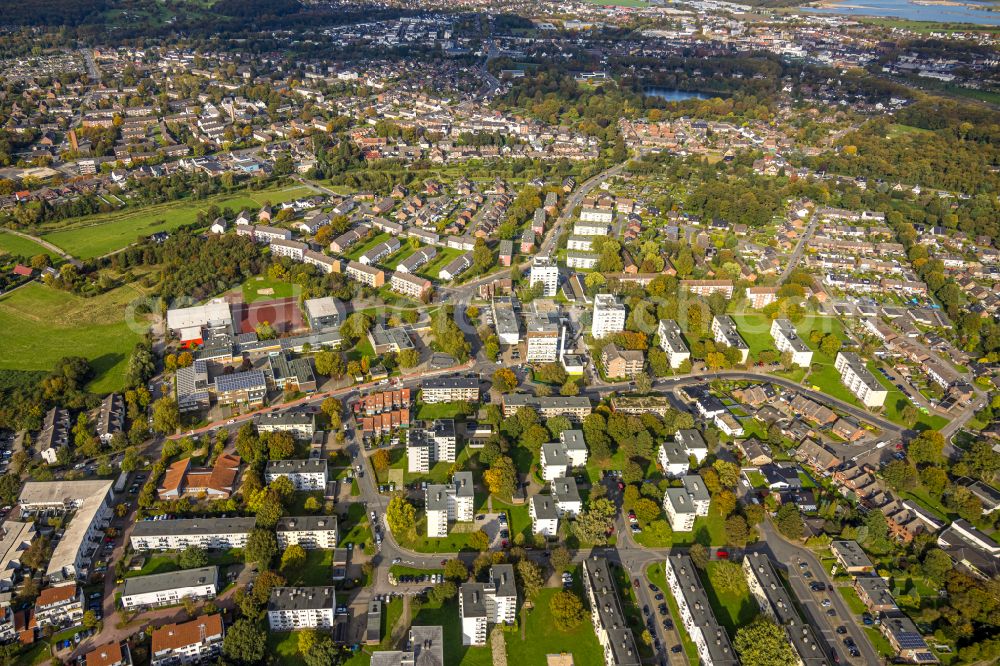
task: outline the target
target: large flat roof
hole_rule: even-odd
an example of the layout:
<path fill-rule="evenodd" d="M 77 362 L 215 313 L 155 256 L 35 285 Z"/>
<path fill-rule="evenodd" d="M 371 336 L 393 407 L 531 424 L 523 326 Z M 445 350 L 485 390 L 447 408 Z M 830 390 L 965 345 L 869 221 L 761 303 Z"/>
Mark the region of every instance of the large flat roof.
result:
<path fill-rule="evenodd" d="M 218 586 L 218 566 L 210 566 L 193 569 L 176 571 L 166 573 L 135 577 L 126 579 L 122 593 L 123 597 L 127 596 L 152 593 L 175 589 L 205 585 L 211 583 L 217 590 Z"/>

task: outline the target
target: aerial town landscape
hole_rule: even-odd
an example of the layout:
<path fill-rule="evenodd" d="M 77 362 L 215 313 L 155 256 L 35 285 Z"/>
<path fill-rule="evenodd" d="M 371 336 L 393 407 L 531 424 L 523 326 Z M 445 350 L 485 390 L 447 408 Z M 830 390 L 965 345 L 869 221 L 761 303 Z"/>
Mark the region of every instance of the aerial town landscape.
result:
<path fill-rule="evenodd" d="M 0 665 L 690 666 L 984 665 L 1000 662 L 1000 6 L 996 0 L 561 0 L 33 0 L 0 0 Z"/>

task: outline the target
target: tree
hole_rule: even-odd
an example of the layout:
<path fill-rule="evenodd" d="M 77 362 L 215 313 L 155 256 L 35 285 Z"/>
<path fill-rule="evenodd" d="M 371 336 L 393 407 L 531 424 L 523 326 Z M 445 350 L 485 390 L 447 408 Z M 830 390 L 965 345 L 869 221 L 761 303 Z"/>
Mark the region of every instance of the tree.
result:
<path fill-rule="evenodd" d="M 268 489 L 274 492 L 281 504 L 285 504 L 294 496 L 295 490 L 294 485 L 288 476 L 280 476 L 269 484 Z"/>
<path fill-rule="evenodd" d="M 91 629 L 97 626 L 98 621 L 95 612 L 88 610 L 83 613 L 82 623 L 85 628 Z"/>
<path fill-rule="evenodd" d="M 180 416 L 177 401 L 170 397 L 164 397 L 157 400 L 153 405 L 153 428 L 158 432 L 165 435 L 173 434 L 178 428 L 180 424 Z"/>
<path fill-rule="evenodd" d="M 943 457 L 944 437 L 937 431 L 929 430 L 921 433 L 910 442 L 907 449 L 907 455 L 914 464 L 928 463 L 927 464 L 937 465 L 943 462 Z"/>
<path fill-rule="evenodd" d="M 605 497 L 596 500 L 592 499 L 587 510 L 580 514 L 573 526 L 573 531 L 577 538 L 588 544 L 599 545 L 606 544 L 616 510 L 614 503 Z"/>
<path fill-rule="evenodd" d="M 284 432 L 265 432 L 260 437 L 266 442 L 270 460 L 282 460 L 290 458 L 295 454 L 295 444 L 294 439 L 290 433 Z"/>
<path fill-rule="evenodd" d="M 270 340 L 277 337 L 277 333 L 269 321 L 261 321 L 255 327 L 255 331 L 259 340 Z"/>
<path fill-rule="evenodd" d="M 550 558 L 550 562 L 554 570 L 558 573 L 560 573 L 568 569 L 572 563 L 572 555 L 565 547 L 560 546 L 552 550 Z"/>
<path fill-rule="evenodd" d="M 560 395 L 567 397 L 574 397 L 579 395 L 580 389 L 579 382 L 573 378 L 567 379 L 560 389 Z"/>
<path fill-rule="evenodd" d="M 339 666 L 345 662 L 346 658 L 345 652 L 335 644 L 330 636 L 325 634 L 320 634 L 310 649 L 304 653 L 303 661 L 308 666 Z"/>
<path fill-rule="evenodd" d="M 635 378 L 636 386 L 636 392 L 643 395 L 649 394 L 652 391 L 653 385 L 651 377 L 648 374 L 642 373 Z"/>
<path fill-rule="evenodd" d="M 716 494 L 712 500 L 713 508 L 724 518 L 728 517 L 736 508 L 737 501 L 735 496 L 732 491 L 726 490 L 722 490 Z"/>
<path fill-rule="evenodd" d="M 804 532 L 804 525 L 801 514 L 796 506 L 792 503 L 785 503 L 780 506 L 775 516 L 775 524 L 777 528 L 785 537 L 793 540 L 800 539 Z"/>
<path fill-rule="evenodd" d="M 541 567 L 531 560 L 525 558 L 518 562 L 516 570 L 527 598 L 534 598 L 537 593 L 544 584 L 544 578 Z"/>
<path fill-rule="evenodd" d="M 458 589 L 455 583 L 449 580 L 447 580 L 432 587 L 428 594 L 428 599 L 433 603 L 440 604 L 456 596 Z"/>
<path fill-rule="evenodd" d="M 373 466 L 376 471 L 383 472 L 389 468 L 390 464 L 390 457 L 388 451 L 385 449 L 380 448 L 373 454 L 371 459 Z"/>
<path fill-rule="evenodd" d="M 474 550 L 485 551 L 488 549 L 490 541 L 489 537 L 484 530 L 478 530 L 470 535 L 467 541 L 468 546 Z"/>
<path fill-rule="evenodd" d="M 447 579 L 459 582 L 463 582 L 467 580 L 469 576 L 469 571 L 465 564 L 460 559 L 451 559 L 446 562 L 443 575 Z"/>
<path fill-rule="evenodd" d="M 414 528 L 416 517 L 416 509 L 403 496 L 394 496 L 389 503 L 386 512 L 386 517 L 389 528 L 394 534 L 401 535 L 409 534 Z"/>
<path fill-rule="evenodd" d="M 314 357 L 314 363 L 316 372 L 322 375 L 333 377 L 339 377 L 343 375 L 346 369 L 343 357 L 340 352 L 323 350 L 316 353 Z"/>
<path fill-rule="evenodd" d="M 753 622 L 738 629 L 733 642 L 733 646 L 740 658 L 740 662 L 745 666 L 774 666 L 795 664 L 798 660 L 784 630 L 764 615 L 759 615 Z"/>
<path fill-rule="evenodd" d="M 420 355 L 418 351 L 414 349 L 407 349 L 401 351 L 398 356 L 399 366 L 405 369 L 416 367 L 420 361 Z"/>
<path fill-rule="evenodd" d="M 950 556 L 942 550 L 933 547 L 926 552 L 922 565 L 923 573 L 930 579 L 940 584 L 944 583 L 948 574 L 954 567 Z"/>
<path fill-rule="evenodd" d="M 292 544 L 287 546 L 281 557 L 280 571 L 287 573 L 299 569 L 305 564 L 307 557 L 305 550 L 300 544 Z"/>
<path fill-rule="evenodd" d="M 502 393 L 510 393 L 518 384 L 517 376 L 510 368 L 499 368 L 494 372 L 493 379 L 493 388 Z"/>
<path fill-rule="evenodd" d="M 720 593 L 734 595 L 738 596 L 747 590 L 747 582 L 740 565 L 729 561 L 721 560 L 713 563 L 708 570 L 709 578 L 714 589 Z"/>
<path fill-rule="evenodd" d="M 550 600 L 550 611 L 557 629 L 566 632 L 573 630 L 582 622 L 586 615 L 583 603 L 577 595 L 567 590 L 556 592 Z"/>
<path fill-rule="evenodd" d="M 985 481 L 989 482 L 1000 468 L 1000 454 L 984 439 L 979 439 L 971 444 L 967 451 L 963 453 L 960 463 L 966 466 L 971 474 Z"/>
<path fill-rule="evenodd" d="M 718 474 L 719 482 L 722 486 L 731 489 L 736 488 L 739 482 L 740 471 L 739 466 L 734 463 L 722 460 L 716 460 L 713 467 Z"/>
<path fill-rule="evenodd" d="M 693 543 L 689 550 L 689 555 L 691 558 L 694 565 L 701 570 L 705 570 L 710 558 L 707 548 L 703 545 L 699 543 Z"/>
<path fill-rule="evenodd" d="M 657 519 L 661 513 L 660 505 L 648 498 L 641 498 L 635 502 L 633 509 L 638 520 L 645 524 Z"/>
<path fill-rule="evenodd" d="M 766 510 L 759 504 L 749 504 L 744 507 L 744 512 L 748 525 L 752 527 L 763 522 L 766 516 Z"/>
<path fill-rule="evenodd" d="M 732 546 L 741 548 L 745 546 L 750 537 L 750 530 L 746 520 L 743 516 L 737 515 L 732 515 L 726 520 L 725 529 L 728 544 Z"/>
<path fill-rule="evenodd" d="M 489 469 L 483 473 L 483 478 L 491 494 L 501 497 L 511 497 L 516 489 L 516 469 L 511 458 L 505 455 L 501 455 L 493 461 Z"/>
<path fill-rule="evenodd" d="M 230 626 L 226 633 L 223 643 L 223 653 L 228 659 L 241 664 L 258 664 L 263 662 L 266 648 L 266 634 L 262 629 L 258 629 L 255 623 L 242 617 Z"/>
<path fill-rule="evenodd" d="M 917 472 L 911 463 L 905 460 L 894 460 L 882 469 L 882 475 L 888 485 L 896 490 L 909 490 L 915 487 L 917 483 Z"/>
<path fill-rule="evenodd" d="M 141 458 L 136 447 L 135 446 L 131 446 L 125 449 L 122 461 L 120 464 L 120 469 L 124 472 L 129 472 L 133 471 L 139 467 L 141 462 Z"/>
<path fill-rule="evenodd" d="M 266 529 L 256 528 L 249 533 L 243 555 L 247 563 L 255 564 L 261 569 L 267 569 L 278 550 L 275 534 L 271 531 Z"/>
<path fill-rule="evenodd" d="M 311 513 L 316 513 L 322 508 L 322 504 L 318 498 L 314 496 L 310 496 L 306 498 L 304 503 L 303 508 L 307 511 Z"/>
<path fill-rule="evenodd" d="M 208 566 L 208 557 L 204 549 L 196 546 L 190 546 L 182 552 L 179 558 L 179 563 L 182 569 L 192 569 Z"/>

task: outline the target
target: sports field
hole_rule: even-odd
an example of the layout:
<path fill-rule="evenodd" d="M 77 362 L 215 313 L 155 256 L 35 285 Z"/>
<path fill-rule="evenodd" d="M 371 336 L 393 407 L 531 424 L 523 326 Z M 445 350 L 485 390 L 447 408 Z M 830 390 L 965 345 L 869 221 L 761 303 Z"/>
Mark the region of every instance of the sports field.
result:
<path fill-rule="evenodd" d="M 256 210 L 266 201 L 278 203 L 303 197 L 313 193 L 308 188 L 297 186 L 286 187 L 211 197 L 201 200 L 183 200 L 114 212 L 66 220 L 50 225 L 41 234 L 43 238 L 76 257 L 83 259 L 101 256 L 128 246 L 139 238 L 161 231 L 170 231 L 178 227 L 195 221 L 197 213 L 214 204 L 221 209 L 228 207 L 238 212 L 242 208 Z"/>
<path fill-rule="evenodd" d="M 90 360 L 96 376 L 88 388 L 95 392 L 107 392 L 121 388 L 129 354 L 141 335 L 143 321 L 131 327 L 126 324 L 127 305 L 143 295 L 134 286 L 124 286 L 93 298 L 84 298 L 37 283 L 33 283 L 0 297 L 0 368 L 19 370 L 50 370 L 59 359 L 66 356 L 82 356 Z"/>

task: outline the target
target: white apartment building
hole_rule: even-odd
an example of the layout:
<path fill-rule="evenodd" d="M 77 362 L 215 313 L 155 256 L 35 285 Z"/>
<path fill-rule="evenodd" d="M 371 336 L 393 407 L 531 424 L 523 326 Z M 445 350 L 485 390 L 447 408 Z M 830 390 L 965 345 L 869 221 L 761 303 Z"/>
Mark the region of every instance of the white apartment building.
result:
<path fill-rule="evenodd" d="M 416 300 L 420 300 L 424 294 L 430 291 L 432 284 L 429 280 L 417 276 L 396 271 L 392 276 L 390 280 L 390 288 L 395 292 L 407 296 Z"/>
<path fill-rule="evenodd" d="M 532 528 L 533 534 L 540 534 L 550 538 L 558 535 L 559 517 L 558 509 L 552 495 L 537 494 L 530 497 L 529 513 L 532 521 Z"/>
<path fill-rule="evenodd" d="M 551 486 L 552 496 L 555 502 L 556 508 L 560 517 L 565 516 L 575 517 L 582 512 L 582 502 L 576 482 L 573 477 L 561 477 L 553 480 Z"/>
<path fill-rule="evenodd" d="M 507 563 L 491 566 L 489 583 L 466 583 L 461 586 L 459 594 L 459 609 L 462 626 L 462 645 L 479 646 L 486 646 L 489 624 L 513 624 L 515 620 L 517 597 L 513 566 Z"/>
<path fill-rule="evenodd" d="M 231 518 L 212 518 L 161 520 L 144 520 L 136 523 L 130 537 L 132 548 L 137 551 L 160 550 L 183 550 L 191 546 L 209 549 L 228 549 L 245 547 L 249 532 L 255 527 L 256 518 L 233 517 Z"/>
<path fill-rule="evenodd" d="M 452 484 L 429 484 L 425 491 L 425 506 L 427 517 L 427 536 L 435 538 L 442 538 L 447 536 L 449 522 L 468 522 L 474 519 L 474 480 L 471 472 L 459 472 L 454 475 Z"/>
<path fill-rule="evenodd" d="M 286 631 L 310 629 L 332 628 L 334 624 L 336 603 L 335 587 L 277 587 L 272 589 L 267 608 L 269 626 L 271 631 Z"/>
<path fill-rule="evenodd" d="M 661 349 L 667 354 L 669 363 L 671 368 L 676 369 L 680 368 L 683 363 L 690 360 L 690 351 L 684 341 L 680 327 L 674 320 L 660 320 L 658 326 L 657 332 Z"/>
<path fill-rule="evenodd" d="M 770 333 L 779 352 L 790 352 L 792 359 L 792 363 L 801 367 L 808 368 L 812 360 L 813 352 L 798 335 L 794 326 L 789 319 L 775 319 L 772 323 Z"/>
<path fill-rule="evenodd" d="M 219 657 L 224 636 L 224 631 L 221 613 L 196 618 L 184 623 L 174 623 L 165 625 L 153 630 L 151 642 L 151 666 L 185 666 L 189 664 L 208 663 Z"/>
<path fill-rule="evenodd" d="M 537 283 L 541 283 L 543 287 L 542 295 L 546 297 L 553 297 L 557 294 L 559 282 L 559 270 L 557 264 L 548 257 L 544 256 L 535 256 L 532 261 L 529 278 L 529 286 L 533 287 Z"/>
<path fill-rule="evenodd" d="M 591 252 L 594 240 L 593 236 L 582 236 L 572 235 L 568 238 L 567 245 L 567 250 L 574 251 Z"/>
<path fill-rule="evenodd" d="M 663 504 L 669 522 L 673 531 L 678 532 L 689 532 L 693 530 L 696 516 L 696 510 L 689 497 L 687 490 L 683 488 L 666 488 Z"/>
<path fill-rule="evenodd" d="M 749 353 L 749 347 L 740 335 L 733 319 L 727 315 L 720 315 L 713 318 L 711 329 L 716 342 L 722 344 L 738 349 L 741 353 L 741 363 L 746 363 Z"/>
<path fill-rule="evenodd" d="M 707 444 L 699 430 L 693 429 L 681 429 L 675 434 L 674 439 L 683 449 L 688 456 L 693 456 L 699 464 L 703 463 L 708 454 Z"/>
<path fill-rule="evenodd" d="M 612 294 L 596 294 L 594 300 L 593 314 L 591 332 L 595 339 L 601 339 L 624 330 L 626 318 L 626 309 Z"/>
<path fill-rule="evenodd" d="M 284 460 L 268 461 L 265 468 L 265 481 L 269 484 L 281 477 L 288 477 L 297 491 L 304 491 L 325 490 L 327 481 L 327 461 L 323 459 L 292 459 Z"/>
<path fill-rule="evenodd" d="M 218 591 L 218 566 L 209 566 L 200 568 L 129 578 L 125 580 L 121 598 L 123 609 L 141 609 L 178 604 L 185 598 L 191 598 L 195 600 L 210 599 L 215 597 Z"/>
<path fill-rule="evenodd" d="M 275 527 L 278 546 L 282 551 L 290 545 L 297 544 L 307 550 L 318 549 L 332 549 L 337 547 L 338 537 L 337 527 L 338 523 L 336 514 L 329 516 L 286 516 L 279 519 Z"/>
<path fill-rule="evenodd" d="M 705 485 L 701 476 L 696 474 L 689 474 L 682 477 L 682 481 L 683 489 L 687 492 L 691 505 L 695 511 L 695 515 L 703 517 L 708 515 L 711 500 L 711 496 Z"/>
<path fill-rule="evenodd" d="M 297 241 L 280 239 L 275 239 L 270 242 L 269 246 L 272 256 L 281 256 L 288 257 L 296 261 L 302 261 L 305 252 L 309 247 L 303 243 Z"/>
<path fill-rule="evenodd" d="M 526 354 L 525 358 L 528 363 L 549 363 L 554 362 L 559 358 L 560 344 L 560 326 L 558 314 L 554 312 L 547 313 L 528 313 L 524 315 L 525 324 Z"/>
<path fill-rule="evenodd" d="M 571 467 L 581 467 L 586 465 L 589 453 L 582 430 L 572 429 L 574 430 L 565 430 L 560 433 L 560 438 L 559 442 L 569 459 Z"/>
<path fill-rule="evenodd" d="M 699 663 L 705 666 L 738 666 L 739 662 L 726 633 L 715 617 L 697 572 L 689 556 L 678 553 L 670 555 L 667 559 L 665 569 L 667 582 L 676 601 L 682 621 L 691 640 L 696 646 L 699 657 Z"/>
<path fill-rule="evenodd" d="M 597 254 L 589 252 L 568 250 L 565 255 L 567 267 L 584 270 L 591 270 L 595 268 L 599 258 Z"/>
<path fill-rule="evenodd" d="M 421 386 L 421 396 L 424 404 L 433 404 L 445 402 L 479 402 L 479 380 L 475 377 L 438 377 L 424 380 Z"/>
<path fill-rule="evenodd" d="M 81 622 L 84 613 L 82 589 L 73 584 L 54 587 L 48 587 L 42 590 L 36 600 L 34 611 L 36 624 L 40 630 L 50 626 L 59 627 L 72 625 Z"/>
<path fill-rule="evenodd" d="M 610 225 L 613 220 L 613 211 L 594 208 L 582 208 L 580 216 L 580 222 L 575 225 L 574 234 L 579 235 L 606 235 L 607 225 Z M 585 233 L 578 230 L 582 223 L 599 223 L 604 230 L 600 233 Z"/>
<path fill-rule="evenodd" d="M 582 563 L 582 580 L 586 597 L 591 611 L 591 619 L 598 641 L 602 647 L 605 666 L 639 666 L 641 661 L 634 637 L 629 627 L 619 599 L 615 581 L 605 558 L 592 555 Z"/>
<path fill-rule="evenodd" d="M 556 478 L 565 476 L 570 468 L 570 460 L 564 448 L 560 442 L 542 443 L 540 456 L 540 460 L 542 468 L 542 476 L 545 481 L 551 481 Z"/>
<path fill-rule="evenodd" d="M 689 471 L 690 465 L 690 457 L 687 451 L 676 441 L 668 441 L 661 444 L 658 457 L 661 466 L 666 476 L 675 478 L 685 475 Z"/>
<path fill-rule="evenodd" d="M 457 440 L 454 419 L 440 419 L 435 421 L 430 429 L 411 428 L 407 434 L 407 450 L 408 469 L 409 473 L 429 473 L 432 466 L 440 462 L 455 462 Z"/>
<path fill-rule="evenodd" d="M 888 394 L 887 390 L 874 376 L 867 368 L 863 361 L 855 352 L 838 352 L 835 362 L 835 369 L 839 371 L 842 381 L 849 390 L 867 407 L 878 407 L 883 406 Z"/>

